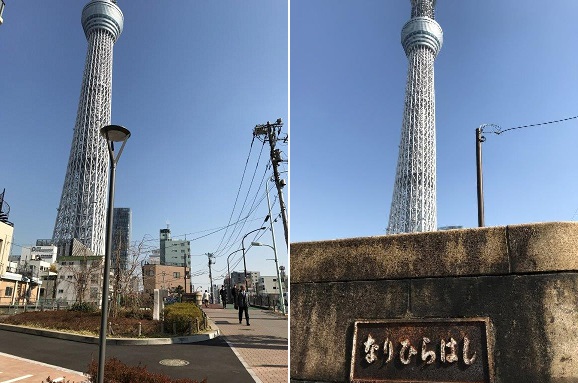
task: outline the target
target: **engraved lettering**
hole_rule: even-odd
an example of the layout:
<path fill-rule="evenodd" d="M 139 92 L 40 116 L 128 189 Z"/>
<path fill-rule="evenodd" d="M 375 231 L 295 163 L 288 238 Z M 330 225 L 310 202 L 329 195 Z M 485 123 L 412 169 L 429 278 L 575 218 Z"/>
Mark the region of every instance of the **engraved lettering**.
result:
<path fill-rule="evenodd" d="M 464 340 L 463 353 L 463 360 L 466 365 L 471 365 L 475 362 L 477 355 L 476 351 L 471 357 L 468 357 L 469 351 L 470 339 L 466 336 L 465 335 L 463 342 Z"/>
<path fill-rule="evenodd" d="M 405 340 L 401 342 L 402 348 L 400 352 L 400 360 L 402 364 L 407 365 L 411 362 L 411 359 L 412 355 L 417 355 L 417 350 L 413 347 L 408 339 L 405 339 Z"/>
<path fill-rule="evenodd" d="M 393 360 L 394 355 L 394 351 L 392 341 L 390 341 L 388 337 L 385 341 L 383 346 L 384 356 L 386 358 L 385 363 L 388 363 Z"/>
<path fill-rule="evenodd" d="M 452 363 L 458 361 L 458 357 L 456 351 L 457 342 L 452 338 L 450 338 L 450 342 L 446 342 L 442 338 L 440 345 L 440 359 L 442 363 L 446 362 L 448 363 Z M 450 348 L 450 353 L 446 355 L 446 348 Z"/>
<path fill-rule="evenodd" d="M 365 360 L 370 364 L 374 362 L 377 358 L 376 354 L 375 356 L 375 351 L 379 350 L 379 346 L 375 344 L 375 339 L 370 335 L 372 334 L 368 334 L 367 340 L 364 342 L 366 357 L 365 355 Z"/>
<path fill-rule="evenodd" d="M 426 337 L 423 337 L 421 356 L 422 361 L 426 362 L 426 364 L 431 364 L 435 362 L 436 358 L 436 356 L 435 351 L 431 350 L 427 351 L 426 346 L 429 342 L 430 344 L 430 339 Z"/>

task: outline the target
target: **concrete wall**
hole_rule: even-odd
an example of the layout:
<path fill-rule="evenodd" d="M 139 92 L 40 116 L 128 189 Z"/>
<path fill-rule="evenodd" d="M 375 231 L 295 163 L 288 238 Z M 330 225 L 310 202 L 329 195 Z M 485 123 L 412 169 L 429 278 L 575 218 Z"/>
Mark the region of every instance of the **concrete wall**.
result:
<path fill-rule="evenodd" d="M 361 238 L 291 244 L 291 374 L 291 381 L 342 382 L 349 381 L 354 321 L 360 319 L 401 319 L 490 317 L 490 321 L 494 382 L 499 383 L 513 382 L 578 383 L 578 223 L 544 223 L 512 226 Z"/>

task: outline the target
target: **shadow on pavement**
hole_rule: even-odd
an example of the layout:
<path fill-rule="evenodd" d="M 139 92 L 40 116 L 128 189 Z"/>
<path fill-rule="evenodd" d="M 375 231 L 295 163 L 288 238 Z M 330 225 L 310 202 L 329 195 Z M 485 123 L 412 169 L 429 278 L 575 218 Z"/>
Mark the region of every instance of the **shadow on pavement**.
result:
<path fill-rule="evenodd" d="M 283 350 L 288 349 L 288 340 L 285 338 L 272 336 L 260 335 L 242 334 L 244 335 L 225 335 L 223 336 L 229 343 L 235 347 L 244 348 L 267 349 L 274 349 Z"/>

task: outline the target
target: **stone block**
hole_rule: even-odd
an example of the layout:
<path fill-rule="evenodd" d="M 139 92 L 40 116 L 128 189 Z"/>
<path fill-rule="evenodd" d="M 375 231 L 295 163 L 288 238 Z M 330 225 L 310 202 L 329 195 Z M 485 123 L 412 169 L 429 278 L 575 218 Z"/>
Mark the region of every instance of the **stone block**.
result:
<path fill-rule="evenodd" d="M 413 277 L 460 276 L 474 275 L 507 274 L 509 270 L 505 227 L 494 227 L 411 234 L 404 234 L 291 244 L 291 278 L 294 283 L 309 282 L 388 279 Z"/>
<path fill-rule="evenodd" d="M 291 286 L 290 344 L 291 374 L 292 379 L 339 382 L 347 381 L 351 356 L 351 344 L 353 333 L 353 323 L 358 319 L 391 317 L 400 318 L 407 312 L 408 304 L 409 282 L 399 281 L 365 281 L 344 283 L 298 284 Z"/>
<path fill-rule="evenodd" d="M 549 222 L 533 224 L 513 225 L 507 227 L 509 250 L 511 262 L 511 272 L 518 273 L 560 271 L 578 271 L 578 222 Z"/>

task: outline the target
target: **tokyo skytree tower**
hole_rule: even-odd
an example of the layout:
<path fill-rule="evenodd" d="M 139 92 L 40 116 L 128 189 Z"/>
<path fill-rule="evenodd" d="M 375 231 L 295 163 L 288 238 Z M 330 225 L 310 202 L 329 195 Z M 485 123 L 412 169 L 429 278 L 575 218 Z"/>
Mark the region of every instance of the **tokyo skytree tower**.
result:
<path fill-rule="evenodd" d="M 391 234 L 409 232 L 433 231 L 437 229 L 436 202 L 436 153 L 435 128 L 434 60 L 439 52 L 443 42 L 443 31 L 434 18 L 435 0 L 411 0 L 412 7 L 410 20 L 402 28 L 401 41 L 409 63 L 401 137 L 394 189 L 387 233 Z"/>
<path fill-rule="evenodd" d="M 100 128 L 111 123 L 111 100 L 113 53 L 113 45 L 123 30 L 123 15 L 115 0 L 92 0 L 83 8 L 81 21 L 88 43 L 88 47 L 76 120 L 68 165 L 53 234 L 53 242 L 58 245 L 63 244 L 75 238 L 81 242 L 96 255 L 105 255 L 105 234 L 109 169 L 109 156 L 106 141 L 99 133 Z"/>

